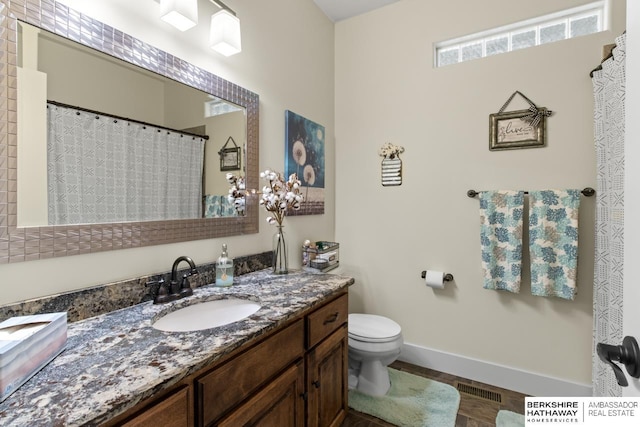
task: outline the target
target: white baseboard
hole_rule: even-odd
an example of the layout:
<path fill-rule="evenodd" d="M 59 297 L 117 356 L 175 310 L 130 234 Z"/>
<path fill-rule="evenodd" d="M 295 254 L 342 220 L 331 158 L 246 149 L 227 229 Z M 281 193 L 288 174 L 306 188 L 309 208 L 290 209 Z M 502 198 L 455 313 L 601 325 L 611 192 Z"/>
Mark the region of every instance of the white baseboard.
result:
<path fill-rule="evenodd" d="M 398 360 L 476 381 L 533 396 L 564 397 L 587 397 L 592 396 L 592 389 L 591 385 L 576 383 L 529 372 L 514 368 L 495 364 L 454 354 L 426 348 L 405 342 Z"/>

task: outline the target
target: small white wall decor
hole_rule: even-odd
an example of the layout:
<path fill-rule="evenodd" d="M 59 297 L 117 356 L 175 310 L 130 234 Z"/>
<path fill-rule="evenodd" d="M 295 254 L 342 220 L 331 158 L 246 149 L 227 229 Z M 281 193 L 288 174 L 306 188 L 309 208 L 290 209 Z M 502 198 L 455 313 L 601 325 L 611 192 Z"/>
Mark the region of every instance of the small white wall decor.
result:
<path fill-rule="evenodd" d="M 381 169 L 382 181 L 382 186 L 398 186 L 402 184 L 402 161 L 399 157 L 400 154 L 404 152 L 404 147 L 394 145 L 390 143 L 385 143 L 379 151 L 379 155 L 383 157 Z"/>

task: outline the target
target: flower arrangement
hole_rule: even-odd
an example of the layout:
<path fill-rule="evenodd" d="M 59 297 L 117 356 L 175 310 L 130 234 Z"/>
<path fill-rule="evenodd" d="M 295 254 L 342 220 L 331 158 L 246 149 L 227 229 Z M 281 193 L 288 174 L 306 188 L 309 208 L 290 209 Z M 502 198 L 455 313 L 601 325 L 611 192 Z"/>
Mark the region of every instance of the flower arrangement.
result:
<path fill-rule="evenodd" d="M 231 173 L 227 173 L 226 178 L 231 186 L 228 197 L 229 202 L 233 204 L 238 214 L 243 215 L 245 211 L 245 178 L 237 176 Z"/>
<path fill-rule="evenodd" d="M 273 272 L 277 274 L 288 274 L 288 251 L 282 224 L 286 213 L 288 209 L 299 210 L 304 197 L 300 194 L 301 183 L 296 173 L 291 174 L 286 182 L 281 174 L 270 170 L 265 170 L 259 176 L 268 182 L 259 194 L 261 195 L 259 202 L 270 215 L 266 219 L 269 224 L 277 224 L 278 230 L 273 239 L 273 259 L 272 264 Z M 247 191 L 243 179 L 229 173 L 226 177 L 231 186 L 228 197 L 230 202 L 238 209 L 244 210 Z M 257 194 L 256 190 L 250 190 L 249 194 Z"/>
<path fill-rule="evenodd" d="M 260 173 L 260 177 L 269 183 L 263 187 L 261 197 L 259 204 L 263 206 L 267 212 L 269 212 L 273 215 L 266 218 L 269 224 L 277 224 L 281 227 L 285 214 L 288 209 L 299 210 L 303 197 L 300 193 L 300 189 L 301 183 L 296 173 L 291 174 L 286 182 L 280 174 L 266 169 L 265 171 Z"/>
<path fill-rule="evenodd" d="M 300 192 L 301 183 L 296 173 L 291 174 L 286 182 L 281 174 L 267 169 L 260 173 L 260 178 L 266 180 L 267 184 L 262 189 L 259 204 L 265 208 L 271 215 L 266 219 L 269 224 L 276 224 L 281 227 L 282 225 L 287 209 L 299 210 L 302 202 L 304 198 Z M 231 185 L 228 198 L 232 202 L 239 213 L 244 213 L 246 192 L 244 179 L 229 173 L 225 176 Z M 256 194 L 256 190 L 251 190 L 249 194 Z"/>
<path fill-rule="evenodd" d="M 387 142 L 379 150 L 379 155 L 386 158 L 394 159 L 395 157 L 399 157 L 400 154 L 404 152 L 404 147 L 395 145 L 391 143 Z"/>

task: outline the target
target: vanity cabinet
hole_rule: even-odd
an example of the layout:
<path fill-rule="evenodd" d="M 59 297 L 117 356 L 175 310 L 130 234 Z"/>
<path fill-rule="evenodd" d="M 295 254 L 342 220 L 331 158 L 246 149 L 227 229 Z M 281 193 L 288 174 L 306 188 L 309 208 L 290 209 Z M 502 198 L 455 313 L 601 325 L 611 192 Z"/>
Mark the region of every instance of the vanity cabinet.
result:
<path fill-rule="evenodd" d="M 348 334 L 347 330 L 348 308 L 347 294 L 345 294 L 307 316 L 307 351 L 305 358 L 307 385 L 307 427 L 336 427 L 340 425 L 346 416 L 347 410 L 348 377 Z"/>
<path fill-rule="evenodd" d="M 348 349 L 347 327 L 348 313 L 348 295 L 345 291 L 332 297 L 320 306 L 303 313 L 266 337 L 247 344 L 222 360 L 186 378 L 160 396 L 155 396 L 107 423 L 107 425 L 140 426 L 208 426 L 235 427 L 247 425 L 282 427 L 339 427 L 347 413 Z"/>
<path fill-rule="evenodd" d="M 339 427 L 347 414 L 348 348 L 347 328 L 348 310 L 348 295 L 344 293 L 305 315 L 291 325 L 196 381 L 196 402 L 202 405 L 202 417 L 196 417 L 198 426 L 212 425 L 230 427 L 253 425 L 280 427 L 308 426 L 313 427 Z M 216 422 L 216 419 L 235 403 L 239 405 L 229 413 Z M 247 398 L 255 389 L 259 390 L 251 397 Z"/>

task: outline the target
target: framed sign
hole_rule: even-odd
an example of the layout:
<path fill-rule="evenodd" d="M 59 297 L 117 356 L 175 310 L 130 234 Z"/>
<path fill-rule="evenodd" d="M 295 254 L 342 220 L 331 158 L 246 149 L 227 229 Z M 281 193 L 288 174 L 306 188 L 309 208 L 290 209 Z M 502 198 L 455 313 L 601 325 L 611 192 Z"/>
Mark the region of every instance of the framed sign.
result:
<path fill-rule="evenodd" d="M 531 123 L 531 110 L 521 110 L 509 112 L 501 112 L 489 115 L 490 120 L 489 145 L 490 150 L 499 150 L 541 147 L 545 146 L 545 131 L 546 117 L 545 113 L 546 109 L 541 108 L 542 113 L 540 122 L 536 126 Z"/>
<path fill-rule="evenodd" d="M 220 156 L 220 170 L 222 171 L 239 170 L 241 167 L 241 153 L 240 149 L 235 142 L 232 137 L 229 137 L 225 144 L 218 153 Z M 228 147 L 229 142 L 233 142 L 233 147 Z"/>

